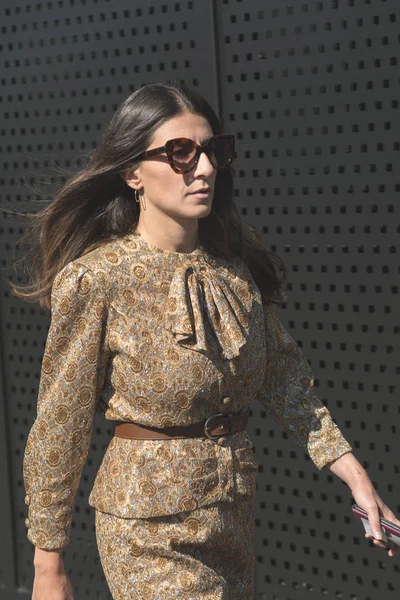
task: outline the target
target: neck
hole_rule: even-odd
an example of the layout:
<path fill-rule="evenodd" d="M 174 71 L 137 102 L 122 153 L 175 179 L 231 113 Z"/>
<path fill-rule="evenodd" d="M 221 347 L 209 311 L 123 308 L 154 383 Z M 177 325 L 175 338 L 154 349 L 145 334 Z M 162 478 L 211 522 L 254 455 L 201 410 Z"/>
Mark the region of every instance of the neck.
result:
<path fill-rule="evenodd" d="M 199 240 L 198 229 L 198 224 L 197 220 L 190 222 L 196 227 L 190 227 L 190 232 L 179 224 L 175 222 L 169 226 L 154 226 L 148 227 L 140 219 L 135 229 L 135 233 L 139 234 L 145 241 L 152 245 L 160 247 L 172 252 L 177 252 L 190 253 L 198 247 Z"/>

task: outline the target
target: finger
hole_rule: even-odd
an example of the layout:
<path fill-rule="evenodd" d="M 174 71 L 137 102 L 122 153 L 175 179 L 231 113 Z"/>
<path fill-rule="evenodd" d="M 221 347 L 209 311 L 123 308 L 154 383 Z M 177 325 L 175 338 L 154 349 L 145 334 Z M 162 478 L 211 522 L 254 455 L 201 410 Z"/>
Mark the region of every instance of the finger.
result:
<path fill-rule="evenodd" d="M 384 513 L 383 516 L 383 518 L 393 523 L 399 527 L 400 527 L 400 520 L 396 517 L 392 511 L 388 511 L 388 513 Z"/>
<path fill-rule="evenodd" d="M 365 536 L 368 540 L 373 542 L 375 546 L 378 546 L 386 549 L 387 547 L 384 543 L 374 538 L 371 534 L 367 533 L 366 532 Z"/>
<path fill-rule="evenodd" d="M 400 526 L 400 521 L 391 509 L 384 503 L 380 504 L 380 509 L 382 514 L 381 516 L 385 519 L 392 522 L 398 526 Z"/>
<path fill-rule="evenodd" d="M 374 538 L 373 537 L 373 541 L 374 545 L 384 549 L 387 549 L 389 547 L 387 543 L 381 541 Z"/>
<path fill-rule="evenodd" d="M 365 537 L 371 541 L 376 546 L 386 549 L 390 548 L 390 547 L 389 543 L 384 541 L 378 540 L 375 538 L 370 534 L 365 534 Z"/>
<path fill-rule="evenodd" d="M 390 548 L 390 550 L 393 556 L 394 555 L 400 554 L 400 548 L 397 546 L 393 546 L 395 547 Z"/>
<path fill-rule="evenodd" d="M 397 525 L 400 526 L 400 521 L 392 511 L 384 504 L 381 509 L 382 514 L 383 518 L 387 520 L 392 522 Z"/>
<path fill-rule="evenodd" d="M 367 517 L 370 524 L 371 528 L 374 538 L 378 540 L 382 540 L 383 538 L 380 522 L 380 517 L 378 507 L 374 506 L 367 511 Z"/>

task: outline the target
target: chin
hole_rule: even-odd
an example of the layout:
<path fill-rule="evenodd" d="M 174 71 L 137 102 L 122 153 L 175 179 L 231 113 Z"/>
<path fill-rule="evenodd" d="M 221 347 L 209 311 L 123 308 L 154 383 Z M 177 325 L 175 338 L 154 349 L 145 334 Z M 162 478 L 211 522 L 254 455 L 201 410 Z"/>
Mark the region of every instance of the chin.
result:
<path fill-rule="evenodd" d="M 205 203 L 201 205 L 199 205 L 199 211 L 196 212 L 201 212 L 201 215 L 199 216 L 203 217 L 208 216 L 211 212 L 211 205 Z"/>

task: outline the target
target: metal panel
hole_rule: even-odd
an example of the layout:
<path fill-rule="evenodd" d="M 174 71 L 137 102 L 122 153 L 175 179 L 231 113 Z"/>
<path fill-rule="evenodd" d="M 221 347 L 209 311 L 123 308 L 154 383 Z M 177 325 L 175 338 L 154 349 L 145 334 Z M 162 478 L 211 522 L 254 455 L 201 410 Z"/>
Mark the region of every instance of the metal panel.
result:
<path fill-rule="evenodd" d="M 32 208 L 30 183 L 40 176 L 62 177 L 51 166 L 82 162 L 119 102 L 147 80 L 175 77 L 200 90 L 219 113 L 226 131 L 237 134 L 235 199 L 243 215 L 263 233 L 266 243 L 284 259 L 289 271 L 289 300 L 282 318 L 296 341 L 301 345 L 314 371 L 320 394 L 390 507 L 400 513 L 394 482 L 398 481 L 398 404 L 394 399 L 399 369 L 396 350 L 399 328 L 396 318 L 399 267 L 395 261 L 399 183 L 395 166 L 399 150 L 397 135 L 398 87 L 398 26 L 400 11 L 395 0 L 378 3 L 366 0 L 329 0 L 296 2 L 284 0 L 205 0 L 195 2 L 95 1 L 33 3 L 23 0 L 16 5 L 5 1 L 0 8 L 2 27 L 1 65 L 4 114 L 1 147 L 3 174 L 0 193 L 0 237 L 3 277 L 16 277 L 9 269 L 10 254 L 25 222 L 9 213 L 9 198 L 19 209 Z M 249 429 L 260 465 L 256 503 L 257 561 L 257 600 L 302 600 L 309 597 L 366 600 L 395 598 L 399 570 L 398 563 L 367 542 L 350 512 L 351 499 L 347 487 L 326 471 L 318 472 L 305 454 L 269 419 L 261 405 L 253 405 Z M 4 281 L 0 290 L 2 366 L 1 463 L 2 485 L 0 598 L 30 597 L 33 549 L 26 537 L 21 465 L 27 435 L 34 418 L 41 363 L 49 320 L 41 311 L 10 296 Z M 64 560 L 78 598 L 110 599 L 99 561 L 94 534 L 94 515 L 86 500 L 112 430 L 96 418 L 91 447 L 78 492 L 70 544 Z"/>
<path fill-rule="evenodd" d="M 14 248 L 25 222 L 4 211 L 23 205 L 30 208 L 31 181 L 39 177 L 60 177 L 59 171 L 55 173 L 54 163 L 63 167 L 84 162 L 84 154 L 94 146 L 104 122 L 111 117 L 117 105 L 135 89 L 150 80 L 176 78 L 201 91 L 218 111 L 218 98 L 213 21 L 213 6 L 211 2 L 120 1 L 32 3 L 25 0 L 15 5 L 10 2 L 1 8 L 3 101 L 6 117 L 2 132 L 3 178 L 0 223 L 4 278 L 16 276 L 9 268 L 11 254 L 20 255 Z M 2 299 L 3 347 L 5 376 L 4 391 L 10 460 L 9 475 L 12 479 L 12 518 L 5 512 L 11 508 L 7 490 L 2 490 L 1 509 L 10 527 L 3 529 L 1 585 L 0 598 L 11 598 L 13 592 L 10 588 L 15 580 L 15 593 L 29 592 L 33 577 L 33 546 L 27 539 L 24 521 L 27 513 L 22 485 L 22 457 L 28 433 L 36 413 L 37 389 L 49 318 L 36 307 L 17 300 L 9 294 L 5 284 Z M 77 598 L 110 599 L 98 556 L 94 532 L 94 514 L 87 501 L 94 477 L 112 433 L 111 428 L 96 417 L 91 446 L 78 491 L 73 519 L 71 541 L 65 552 L 64 566 L 70 575 Z M 16 549 L 16 561 L 9 549 L 14 542 Z"/>
<path fill-rule="evenodd" d="M 398 154 L 398 35 L 399 8 L 396 2 L 251 0 L 245 1 L 225 0 L 218 4 L 219 48 L 222 102 L 228 129 L 238 136 L 236 199 L 243 215 L 262 232 L 265 242 L 283 258 L 288 269 L 289 300 L 281 316 L 292 336 L 302 347 L 316 375 L 317 394 L 324 401 L 390 507 L 399 514 L 399 502 L 394 485 L 399 474 L 398 404 L 394 396 L 399 368 L 396 347 L 399 330 L 397 315 L 398 267 L 396 248 L 399 180 L 396 166 Z M 318 471 L 301 449 L 274 424 L 260 405 L 253 408 L 251 420 L 257 460 L 261 464 L 256 501 L 257 599 L 292 600 L 327 597 L 366 600 L 397 597 L 398 563 L 366 541 L 350 510 L 352 501 L 348 487 L 326 470 Z"/>

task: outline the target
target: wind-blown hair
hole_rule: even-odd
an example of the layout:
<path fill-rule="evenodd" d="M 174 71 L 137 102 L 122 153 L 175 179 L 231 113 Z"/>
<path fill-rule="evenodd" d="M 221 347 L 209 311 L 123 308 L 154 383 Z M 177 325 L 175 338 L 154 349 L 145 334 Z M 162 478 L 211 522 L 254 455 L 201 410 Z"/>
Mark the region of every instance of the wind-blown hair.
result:
<path fill-rule="evenodd" d="M 135 91 L 120 104 L 100 137 L 87 165 L 68 179 L 56 192 L 44 209 L 27 215 L 34 221 L 20 240 L 30 239 L 25 256 L 21 260 L 30 276 L 30 283 L 26 286 L 9 283 L 13 295 L 31 302 L 39 301 L 41 309 L 51 310 L 51 289 L 54 278 L 65 265 L 98 247 L 132 232 L 139 220 L 140 206 L 134 199 L 134 191 L 123 180 L 119 173 L 140 163 L 131 160 L 150 147 L 157 129 L 172 118 L 188 112 L 203 116 L 209 123 L 214 135 L 223 133 L 219 119 L 205 98 L 185 85 L 174 80 L 150 82 Z M 228 169 L 217 172 L 211 213 L 206 217 L 199 219 L 199 240 L 212 255 L 229 259 L 239 255 L 244 259 L 264 299 L 281 303 L 287 299 L 282 287 L 286 276 L 286 269 L 281 259 L 265 247 L 259 233 L 242 219 L 233 201 L 233 169 L 231 165 Z M 283 277 L 278 279 L 277 269 L 283 271 Z"/>

